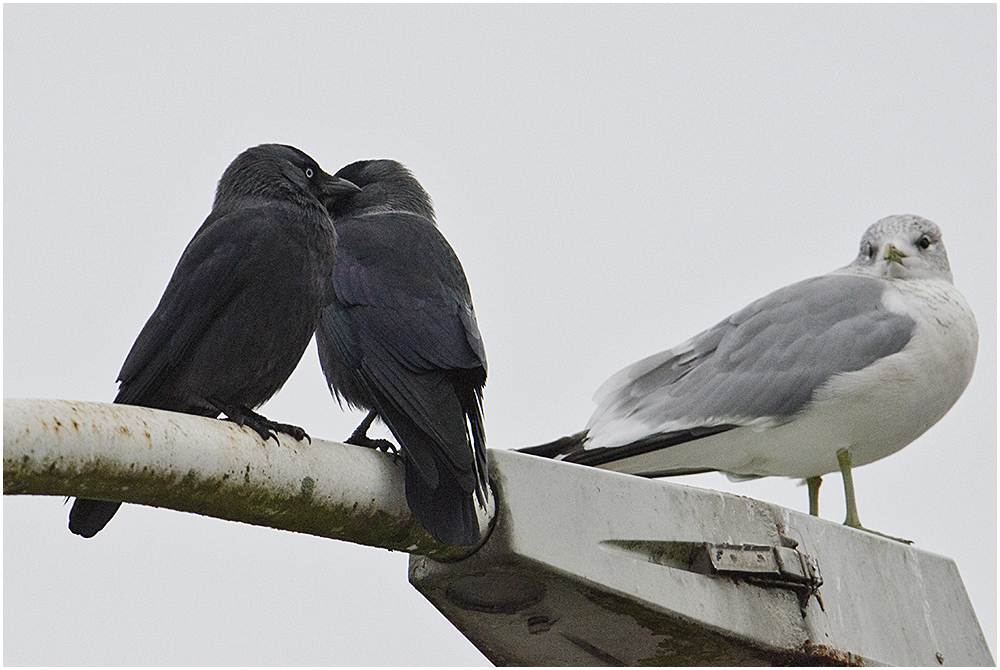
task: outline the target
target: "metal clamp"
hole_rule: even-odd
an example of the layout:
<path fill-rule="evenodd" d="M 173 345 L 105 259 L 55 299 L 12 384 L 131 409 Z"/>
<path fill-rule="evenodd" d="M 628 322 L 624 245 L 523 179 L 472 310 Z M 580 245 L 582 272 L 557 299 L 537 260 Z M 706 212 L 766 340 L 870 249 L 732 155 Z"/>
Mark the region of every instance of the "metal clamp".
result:
<path fill-rule="evenodd" d="M 758 584 L 814 592 L 824 583 L 817 560 L 794 549 L 785 546 L 717 544 L 705 543 L 703 557 L 700 561 L 708 574 L 714 574 L 739 577 Z"/>

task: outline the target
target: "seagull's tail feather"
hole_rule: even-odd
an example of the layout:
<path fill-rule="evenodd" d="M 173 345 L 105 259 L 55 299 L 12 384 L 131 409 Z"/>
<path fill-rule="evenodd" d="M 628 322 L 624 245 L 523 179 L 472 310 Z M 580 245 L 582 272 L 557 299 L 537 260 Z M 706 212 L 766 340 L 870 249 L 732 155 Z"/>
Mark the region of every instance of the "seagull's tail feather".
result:
<path fill-rule="evenodd" d="M 674 446 L 733 429 L 739 427 L 733 423 L 713 426 L 692 428 L 662 433 L 656 433 L 624 445 L 610 447 L 584 446 L 588 436 L 587 430 L 546 444 L 518 449 L 523 453 L 557 459 L 589 466 L 617 470 L 616 463 L 636 456 L 668 449 Z M 667 458 L 663 460 L 664 465 L 661 469 L 637 472 L 629 470 L 632 474 L 652 478 L 693 474 L 713 471 L 716 468 L 683 466 L 669 467 Z"/>
<path fill-rule="evenodd" d="M 584 448 L 584 444 L 589 432 L 585 430 L 572 435 L 560 438 L 552 442 L 541 445 L 521 448 L 516 450 L 522 453 L 549 458 L 556 458 L 560 456 L 565 456 L 579 451 Z"/>
<path fill-rule="evenodd" d="M 91 538 L 104 528 L 121 506 L 121 502 L 94 500 L 77 498 L 71 510 L 69 518 L 69 528 L 72 532 L 85 538 Z"/>
<path fill-rule="evenodd" d="M 736 424 L 721 424 L 716 426 L 698 427 L 661 433 L 656 433 L 624 445 L 609 447 L 592 447 L 567 455 L 564 460 L 595 467 L 607 466 L 611 469 L 616 469 L 610 464 L 632 457 L 668 449 L 674 446 L 737 428 Z M 634 473 L 649 477 L 673 476 L 713 471 L 713 468 L 671 467 L 669 466 L 655 472 Z"/>

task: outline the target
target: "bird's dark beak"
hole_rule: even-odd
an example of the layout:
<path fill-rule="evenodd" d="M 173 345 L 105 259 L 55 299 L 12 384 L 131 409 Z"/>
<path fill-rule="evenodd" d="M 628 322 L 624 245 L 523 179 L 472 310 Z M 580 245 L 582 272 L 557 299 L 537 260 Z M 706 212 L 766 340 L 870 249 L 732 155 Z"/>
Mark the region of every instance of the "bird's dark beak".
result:
<path fill-rule="evenodd" d="M 331 175 L 327 175 L 327 179 L 323 183 L 321 187 L 322 194 L 326 198 L 342 196 L 353 194 L 361 191 L 361 189 L 351 181 Z"/>

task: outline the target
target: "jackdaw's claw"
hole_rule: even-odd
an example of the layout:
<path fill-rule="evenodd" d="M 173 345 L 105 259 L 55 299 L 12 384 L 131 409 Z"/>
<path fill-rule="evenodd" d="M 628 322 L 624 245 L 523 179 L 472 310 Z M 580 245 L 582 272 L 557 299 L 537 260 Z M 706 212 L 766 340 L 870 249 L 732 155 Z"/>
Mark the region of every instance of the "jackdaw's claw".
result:
<path fill-rule="evenodd" d="M 186 247 L 157 306 L 133 344 L 117 377 L 121 384 L 114 402 L 217 418 L 224 414 L 233 424 L 250 426 L 265 442 L 283 432 L 299 440 L 308 435 L 299 427 L 271 422 L 247 409 L 264 404 L 288 380 L 313 335 L 336 257 L 336 234 L 328 209 L 362 189 L 348 180 L 325 173 L 310 156 L 289 145 L 263 144 L 246 150 L 231 162 L 218 182 L 211 213 Z M 70 531 L 89 538 L 101 530 L 121 504 L 78 498 L 70 514 Z"/>
<path fill-rule="evenodd" d="M 294 425 L 274 422 L 269 421 L 270 427 L 274 429 L 275 431 L 289 435 L 298 441 L 307 440 L 307 442 L 311 444 L 311 437 L 305 432 L 303 428 Z"/>
<path fill-rule="evenodd" d="M 401 456 L 401 451 L 395 444 L 385 439 L 377 439 L 369 438 L 367 435 L 356 430 L 350 437 L 345 440 L 345 444 L 349 444 L 382 451 L 393 456 L 393 463 L 397 462 Z"/>
<path fill-rule="evenodd" d="M 234 408 L 232 412 L 226 411 L 227 419 L 241 426 L 246 426 L 257 432 L 265 443 L 272 437 L 278 442 L 277 432 L 289 435 L 298 441 L 306 438 L 311 444 L 311 438 L 302 428 L 294 425 L 274 422 L 245 407 Z"/>

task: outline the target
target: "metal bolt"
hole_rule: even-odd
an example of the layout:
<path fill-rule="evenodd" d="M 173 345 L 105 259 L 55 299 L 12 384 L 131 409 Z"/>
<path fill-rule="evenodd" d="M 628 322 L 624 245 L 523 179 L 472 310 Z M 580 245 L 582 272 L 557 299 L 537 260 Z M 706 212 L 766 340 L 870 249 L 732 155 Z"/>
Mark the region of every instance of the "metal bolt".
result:
<path fill-rule="evenodd" d="M 546 632 L 551 629 L 553 623 L 546 615 L 535 615 L 528 618 L 527 625 L 529 634 L 536 634 Z"/>

